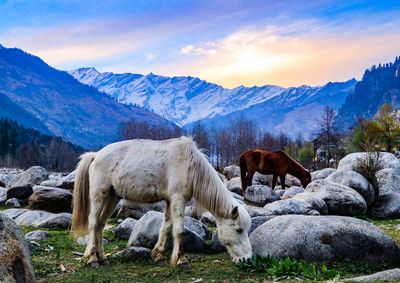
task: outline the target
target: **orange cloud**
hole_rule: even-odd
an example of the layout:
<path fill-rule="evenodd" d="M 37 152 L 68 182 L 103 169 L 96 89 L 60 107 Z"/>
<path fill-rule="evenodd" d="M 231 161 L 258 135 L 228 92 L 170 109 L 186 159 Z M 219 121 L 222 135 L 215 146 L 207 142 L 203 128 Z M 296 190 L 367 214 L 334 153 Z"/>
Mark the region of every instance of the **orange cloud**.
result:
<path fill-rule="evenodd" d="M 391 61 L 400 53 L 400 30 L 371 34 L 333 34 L 330 30 L 316 32 L 311 29 L 310 34 L 304 33 L 300 35 L 281 35 L 282 28 L 268 27 L 263 30 L 246 29 L 230 35 L 218 41 L 214 42 L 210 48 L 189 45 L 181 49 L 181 54 L 192 57 L 186 62 L 168 68 L 182 74 L 190 74 L 212 82 L 220 84 L 226 87 L 235 87 L 241 85 L 251 86 L 256 85 L 274 84 L 286 87 L 304 84 L 317 85 L 326 83 L 330 81 L 341 81 L 360 76 L 364 70 L 372 64 Z M 212 49 L 212 53 L 206 52 Z"/>

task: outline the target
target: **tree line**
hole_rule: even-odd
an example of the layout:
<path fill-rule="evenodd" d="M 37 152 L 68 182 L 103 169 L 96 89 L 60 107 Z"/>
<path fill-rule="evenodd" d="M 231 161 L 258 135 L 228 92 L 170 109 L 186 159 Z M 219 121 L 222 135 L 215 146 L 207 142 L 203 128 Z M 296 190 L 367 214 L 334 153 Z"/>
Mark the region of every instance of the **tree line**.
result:
<path fill-rule="evenodd" d="M 58 171 L 69 171 L 74 169 L 78 160 L 79 155 L 83 153 L 84 149 L 69 142 L 65 141 L 59 137 L 44 135 L 36 130 L 26 128 L 20 125 L 14 120 L 6 118 L 0 118 L 0 166 L 11 167 L 28 168 L 35 165 L 39 165 L 51 170 Z"/>
<path fill-rule="evenodd" d="M 317 128 L 310 137 L 304 137 L 300 134 L 294 138 L 283 132 L 275 133 L 259 129 L 256 123 L 243 117 L 230 120 L 225 127 L 208 129 L 200 122 L 196 122 L 190 130 L 184 131 L 179 129 L 161 128 L 155 128 L 141 122 L 131 121 L 123 124 L 121 128 L 122 138 L 127 139 L 141 138 L 152 139 L 162 139 L 178 137 L 184 134 L 192 136 L 200 148 L 204 149 L 214 166 L 220 169 L 228 165 L 236 164 L 240 155 L 248 150 L 256 148 L 269 151 L 283 150 L 293 157 L 309 169 L 319 169 L 327 167 L 335 167 L 340 159 L 351 152 L 372 150 L 391 151 L 398 149 L 400 145 L 400 131 L 399 122 L 394 115 L 389 104 L 384 104 L 376 116 L 370 120 L 362 119 L 352 128 L 346 131 L 341 130 L 335 127 L 336 111 L 326 106 L 321 116 L 316 122 Z"/>

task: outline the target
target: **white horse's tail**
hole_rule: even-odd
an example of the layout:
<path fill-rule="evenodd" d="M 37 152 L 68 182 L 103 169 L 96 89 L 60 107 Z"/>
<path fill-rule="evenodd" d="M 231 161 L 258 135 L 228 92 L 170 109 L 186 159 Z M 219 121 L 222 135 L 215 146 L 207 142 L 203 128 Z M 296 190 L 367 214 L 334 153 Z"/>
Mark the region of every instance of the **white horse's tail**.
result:
<path fill-rule="evenodd" d="M 93 160 L 94 160 L 95 154 L 94 152 L 89 152 L 81 155 L 76 171 L 76 176 L 74 184 L 73 201 L 73 209 L 72 222 L 71 229 L 74 234 L 75 239 L 80 236 L 86 235 L 88 226 L 88 217 L 90 210 L 89 182 L 89 167 Z"/>

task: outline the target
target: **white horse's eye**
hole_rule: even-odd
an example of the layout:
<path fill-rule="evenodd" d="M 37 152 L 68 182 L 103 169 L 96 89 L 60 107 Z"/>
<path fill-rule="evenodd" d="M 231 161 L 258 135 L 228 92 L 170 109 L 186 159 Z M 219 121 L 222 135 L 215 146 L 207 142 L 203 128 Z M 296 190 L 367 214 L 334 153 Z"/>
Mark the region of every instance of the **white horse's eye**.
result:
<path fill-rule="evenodd" d="M 236 232 L 240 234 L 241 232 L 242 234 L 243 230 L 242 228 L 238 228 L 237 230 L 236 228 Z"/>

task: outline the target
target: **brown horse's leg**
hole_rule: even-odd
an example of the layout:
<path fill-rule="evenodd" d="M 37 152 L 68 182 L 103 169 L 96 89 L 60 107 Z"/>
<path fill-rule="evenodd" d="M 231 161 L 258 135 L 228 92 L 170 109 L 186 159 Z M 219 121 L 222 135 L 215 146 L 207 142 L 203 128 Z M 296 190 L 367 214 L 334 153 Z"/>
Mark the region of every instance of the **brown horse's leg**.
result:
<path fill-rule="evenodd" d="M 285 181 L 286 173 L 282 173 L 281 175 L 280 173 L 280 181 L 282 190 L 285 190 Z"/>
<path fill-rule="evenodd" d="M 246 185 L 246 189 L 247 187 L 252 185 L 252 180 L 255 173 L 255 171 L 253 170 L 249 170 L 245 179 Z M 243 193 L 243 197 L 245 192 L 245 190 Z"/>
<path fill-rule="evenodd" d="M 271 188 L 274 189 L 275 189 L 275 188 L 277 181 L 278 176 L 277 174 L 273 174 L 272 177 L 271 184 Z"/>

